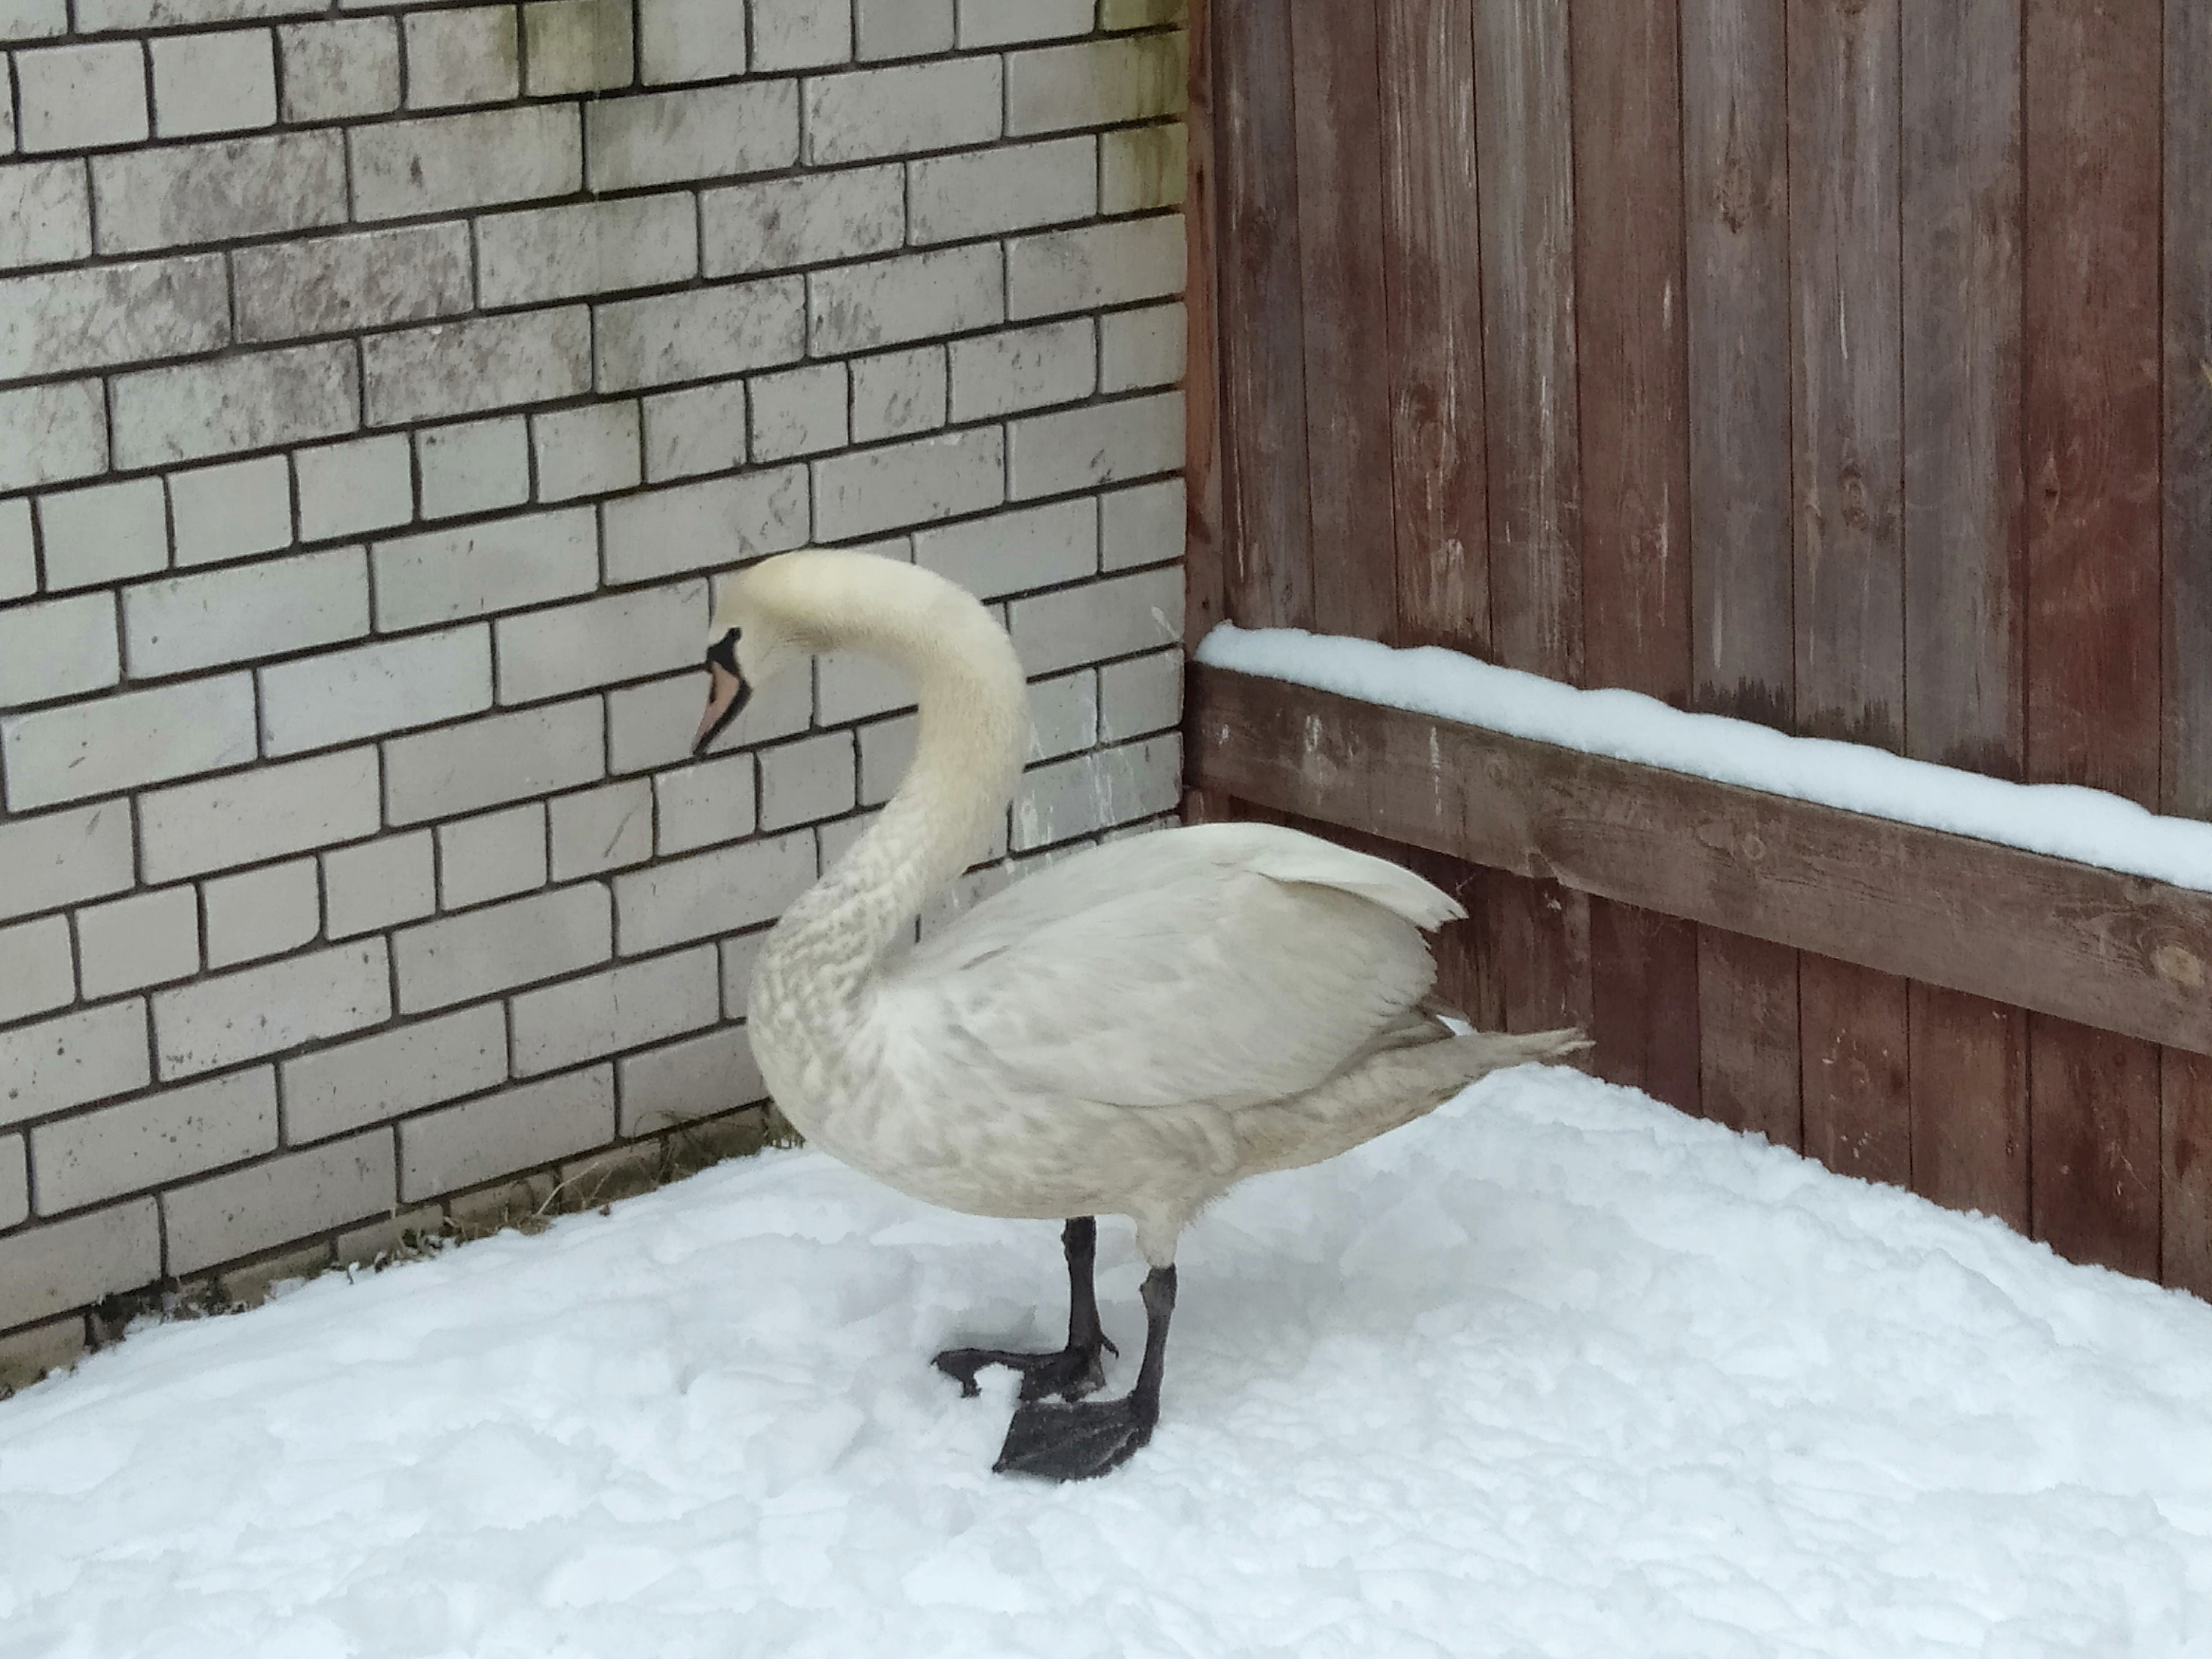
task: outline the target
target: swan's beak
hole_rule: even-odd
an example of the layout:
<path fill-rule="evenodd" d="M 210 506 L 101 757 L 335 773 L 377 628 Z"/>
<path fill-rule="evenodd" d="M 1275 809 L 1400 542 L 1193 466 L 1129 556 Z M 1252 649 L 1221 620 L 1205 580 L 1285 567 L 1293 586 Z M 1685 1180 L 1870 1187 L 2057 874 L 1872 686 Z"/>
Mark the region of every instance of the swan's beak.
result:
<path fill-rule="evenodd" d="M 692 751 L 695 757 L 703 752 L 710 743 L 742 712 L 752 692 L 744 678 L 717 664 L 710 665 L 710 690 L 706 708 L 695 738 Z"/>

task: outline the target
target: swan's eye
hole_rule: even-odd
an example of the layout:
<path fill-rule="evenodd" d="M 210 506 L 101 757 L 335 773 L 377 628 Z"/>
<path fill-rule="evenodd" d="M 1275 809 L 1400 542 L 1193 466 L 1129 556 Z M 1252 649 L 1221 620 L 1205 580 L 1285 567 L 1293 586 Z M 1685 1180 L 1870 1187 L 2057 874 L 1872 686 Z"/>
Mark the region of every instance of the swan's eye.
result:
<path fill-rule="evenodd" d="M 733 628 L 728 631 L 720 641 L 708 648 L 706 653 L 706 661 L 709 666 L 720 666 L 734 676 L 739 673 L 735 655 L 737 646 L 742 630 Z"/>

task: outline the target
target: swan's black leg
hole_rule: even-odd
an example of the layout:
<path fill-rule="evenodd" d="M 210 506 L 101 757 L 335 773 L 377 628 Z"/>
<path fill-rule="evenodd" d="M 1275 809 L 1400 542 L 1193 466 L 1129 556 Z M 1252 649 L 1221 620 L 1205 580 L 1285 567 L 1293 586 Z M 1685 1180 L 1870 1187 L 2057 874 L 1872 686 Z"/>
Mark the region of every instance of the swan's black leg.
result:
<path fill-rule="evenodd" d="M 1171 1266 L 1152 1270 L 1141 1290 L 1147 1316 L 1147 1340 L 1139 1376 L 1130 1394 L 1121 1400 L 1066 1404 L 1036 1401 L 1018 1406 L 994 1470 L 1065 1481 L 1096 1477 L 1118 1466 L 1147 1442 L 1157 1421 L 1167 1334 L 1176 1297 L 1176 1270 Z"/>
<path fill-rule="evenodd" d="M 1103 1353 L 1114 1346 L 1104 1335 L 1099 1318 L 1095 1288 L 1096 1224 L 1093 1217 L 1071 1218 L 1062 1231 L 1070 1280 L 1071 1309 L 1068 1341 L 1064 1350 L 1042 1354 L 975 1348 L 951 1350 L 936 1355 L 933 1364 L 961 1383 L 963 1396 L 977 1394 L 976 1373 L 986 1365 L 1002 1365 L 1023 1374 L 1020 1398 L 1026 1401 L 1055 1396 L 1073 1401 L 1097 1389 L 1104 1381 Z"/>

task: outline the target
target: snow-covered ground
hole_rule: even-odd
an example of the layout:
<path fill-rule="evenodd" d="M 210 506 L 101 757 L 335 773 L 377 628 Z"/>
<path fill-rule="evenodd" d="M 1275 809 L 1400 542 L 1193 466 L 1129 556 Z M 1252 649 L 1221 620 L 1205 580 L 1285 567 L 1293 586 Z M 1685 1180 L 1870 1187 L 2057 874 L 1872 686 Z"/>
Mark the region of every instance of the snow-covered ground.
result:
<path fill-rule="evenodd" d="M 2197 890 L 2212 891 L 2212 822 L 2159 815 L 2112 793 L 2065 785 L 2023 785 L 1891 754 L 1868 745 L 1792 736 L 1744 721 L 1679 710 L 1644 695 L 1615 689 L 1583 690 L 1437 647 L 1395 648 L 1370 641 L 1291 629 L 1245 629 L 1224 623 L 1209 632 L 1197 652 L 1198 661 L 1551 744 L 2158 879 Z"/>
<path fill-rule="evenodd" d="M 1987 1221 L 1948 1215 L 1565 1072 L 1496 1077 L 1432 1118 L 1322 1169 L 1255 1182 L 1224 1201 L 1187 1239 L 1162 1425 L 1152 1446 L 1103 1481 L 1062 1489 L 991 1476 L 1012 1379 L 969 1401 L 927 1364 L 937 1346 L 978 1337 L 1056 1336 L 1064 1304 L 1054 1229 L 931 1212 L 810 1153 L 770 1154 L 526 1239 L 510 1236 L 357 1282 L 319 1280 L 246 1317 L 155 1328 L 0 1407 L 0 1655 L 214 1659 L 514 1656 L 2155 1656 L 2212 1653 L 2212 1307 L 2055 1258 Z M 1103 1224 L 1102 1286 L 1126 1384 L 1142 1329 L 1127 1226 Z"/>

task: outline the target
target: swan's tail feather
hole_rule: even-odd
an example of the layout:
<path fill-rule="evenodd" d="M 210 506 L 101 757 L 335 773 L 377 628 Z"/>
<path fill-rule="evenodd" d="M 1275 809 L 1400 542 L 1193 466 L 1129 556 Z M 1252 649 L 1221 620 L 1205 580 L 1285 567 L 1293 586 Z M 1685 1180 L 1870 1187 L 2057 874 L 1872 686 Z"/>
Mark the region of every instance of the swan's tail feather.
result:
<path fill-rule="evenodd" d="M 1470 1084 L 1492 1073 L 1522 1064 L 1565 1062 L 1591 1046 L 1580 1030 L 1565 1030 L 1522 1034 L 1468 1030 L 1447 1036 L 1432 1024 L 1439 1039 L 1412 1044 L 1395 1027 L 1384 1046 L 1304 1096 L 1253 1107 L 1236 1114 L 1236 1126 L 1244 1145 L 1248 1172 L 1290 1170 L 1324 1161 L 1431 1112 Z"/>

